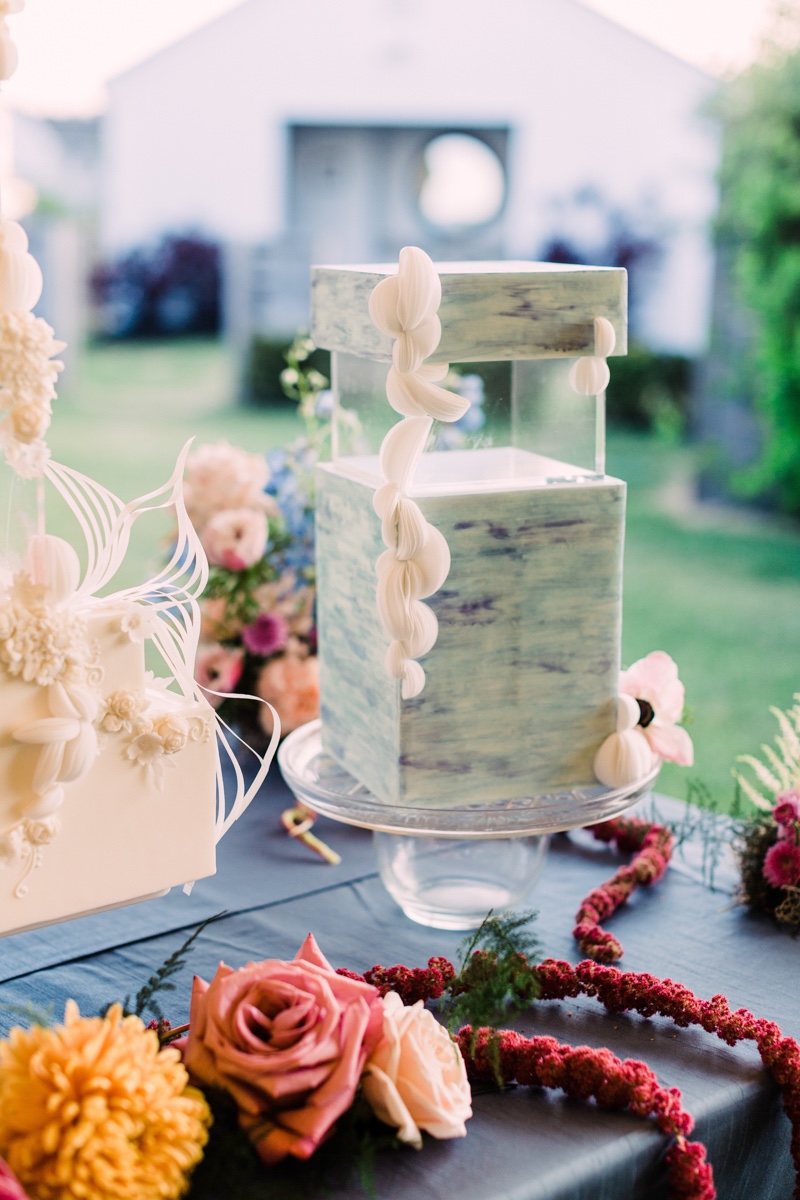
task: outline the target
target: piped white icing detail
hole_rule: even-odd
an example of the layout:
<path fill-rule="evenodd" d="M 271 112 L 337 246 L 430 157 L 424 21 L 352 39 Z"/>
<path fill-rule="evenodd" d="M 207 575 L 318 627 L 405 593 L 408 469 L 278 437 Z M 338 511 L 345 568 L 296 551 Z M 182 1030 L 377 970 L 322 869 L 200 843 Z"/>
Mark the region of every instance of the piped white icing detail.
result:
<path fill-rule="evenodd" d="M 638 700 L 624 693 L 617 698 L 617 730 L 606 738 L 595 755 L 593 767 L 597 780 L 608 787 L 623 787 L 640 780 L 654 768 L 659 760 L 651 749 L 643 732 L 638 726 L 640 712 Z"/>
<path fill-rule="evenodd" d="M 399 255 L 398 275 L 385 278 L 373 290 L 369 303 L 370 318 L 381 331 L 393 338 L 392 363 L 387 375 L 386 392 L 390 405 L 404 417 L 385 436 L 379 456 L 383 482 L 374 495 L 373 506 L 381 521 L 382 540 L 387 548 L 377 561 L 377 605 L 382 624 L 392 640 L 385 656 L 386 673 L 401 681 L 401 698 L 410 700 L 424 689 L 425 672 L 416 659 L 427 653 L 436 641 L 438 625 L 434 612 L 422 602 L 441 587 L 450 569 L 450 552 L 443 534 L 427 522 L 418 505 L 407 495 L 434 421 L 456 422 L 469 408 L 469 400 L 438 386 L 448 373 L 449 365 L 424 362 L 437 347 L 442 333 L 437 310 L 441 302 L 441 281 L 429 256 L 416 247 L 405 247 Z"/>

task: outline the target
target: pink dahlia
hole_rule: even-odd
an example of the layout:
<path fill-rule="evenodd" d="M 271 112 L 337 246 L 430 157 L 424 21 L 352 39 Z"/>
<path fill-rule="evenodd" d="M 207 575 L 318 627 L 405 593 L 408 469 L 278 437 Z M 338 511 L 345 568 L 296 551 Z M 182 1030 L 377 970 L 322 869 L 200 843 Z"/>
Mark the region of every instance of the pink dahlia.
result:
<path fill-rule="evenodd" d="M 253 624 L 244 627 L 241 632 L 242 640 L 247 650 L 256 655 L 267 657 L 281 650 L 286 646 L 289 634 L 289 625 L 287 620 L 281 613 L 260 613 Z"/>
<path fill-rule="evenodd" d="M 773 816 L 779 825 L 787 827 L 794 825 L 800 818 L 800 792 L 797 788 L 776 795 Z"/>
<path fill-rule="evenodd" d="M 780 840 L 768 850 L 764 858 L 763 871 L 764 876 L 771 885 L 778 888 L 796 885 L 800 879 L 800 848 L 785 840 Z"/>

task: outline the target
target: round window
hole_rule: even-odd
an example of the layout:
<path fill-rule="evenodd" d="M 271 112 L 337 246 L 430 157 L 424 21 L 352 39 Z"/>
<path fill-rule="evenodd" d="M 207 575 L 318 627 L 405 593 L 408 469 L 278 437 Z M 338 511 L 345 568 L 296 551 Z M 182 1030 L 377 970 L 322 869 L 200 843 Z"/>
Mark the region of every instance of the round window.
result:
<path fill-rule="evenodd" d="M 432 224 L 445 229 L 463 229 L 487 224 L 501 212 L 505 194 L 505 173 L 499 158 L 485 142 L 475 136 L 459 133 L 448 133 L 436 137 L 429 142 L 424 151 L 424 177 L 419 196 L 419 207 L 424 217 Z"/>

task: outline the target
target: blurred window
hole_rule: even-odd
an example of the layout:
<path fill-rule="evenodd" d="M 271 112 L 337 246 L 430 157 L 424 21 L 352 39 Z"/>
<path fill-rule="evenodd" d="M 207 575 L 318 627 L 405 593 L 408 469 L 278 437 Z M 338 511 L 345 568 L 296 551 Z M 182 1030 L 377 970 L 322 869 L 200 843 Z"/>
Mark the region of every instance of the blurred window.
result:
<path fill-rule="evenodd" d="M 423 216 L 433 225 L 445 229 L 464 229 L 488 224 L 498 216 L 503 206 L 506 187 L 505 172 L 497 155 L 482 139 L 465 133 L 447 133 L 433 138 L 424 149 L 424 177 L 419 196 L 419 206 Z"/>

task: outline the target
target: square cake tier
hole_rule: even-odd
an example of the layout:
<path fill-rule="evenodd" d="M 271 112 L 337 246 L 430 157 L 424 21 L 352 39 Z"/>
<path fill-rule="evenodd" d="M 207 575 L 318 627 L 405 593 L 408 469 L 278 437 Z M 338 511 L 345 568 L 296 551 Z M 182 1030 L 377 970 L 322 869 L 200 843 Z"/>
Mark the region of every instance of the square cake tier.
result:
<path fill-rule="evenodd" d="M 389 642 L 377 612 L 375 563 L 384 548 L 372 498 L 381 481 L 377 458 L 351 458 L 317 468 L 317 556 L 322 729 L 325 749 L 378 798 L 390 804 L 441 808 L 509 801 L 596 782 L 591 763 L 602 741 L 614 730 L 619 675 L 625 483 L 609 477 L 582 478 L 574 467 L 515 449 L 499 448 L 425 455 L 410 495 L 449 544 L 452 566 L 443 587 L 426 601 L 438 617 L 439 635 L 431 651 L 420 661 L 427 675 L 423 692 L 413 700 L 401 700 L 399 683 L 388 676 L 383 662 Z"/>

